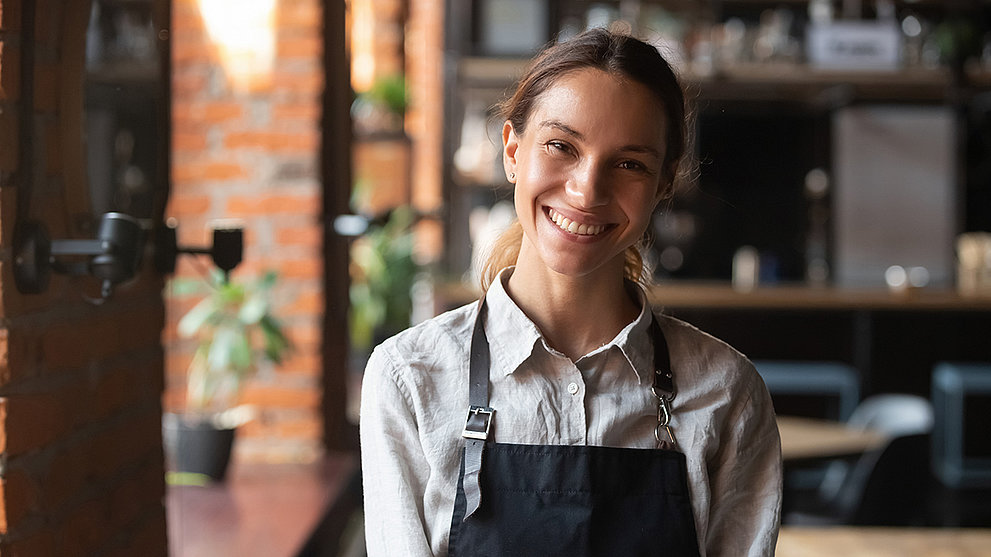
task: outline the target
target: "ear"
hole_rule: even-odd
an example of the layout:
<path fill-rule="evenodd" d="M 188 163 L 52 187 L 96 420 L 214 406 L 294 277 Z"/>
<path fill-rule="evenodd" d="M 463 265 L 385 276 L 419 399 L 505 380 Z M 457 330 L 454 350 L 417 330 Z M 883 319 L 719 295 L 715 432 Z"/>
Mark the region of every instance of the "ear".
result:
<path fill-rule="evenodd" d="M 504 169 L 507 179 L 512 183 L 516 182 L 515 176 L 517 172 L 517 161 L 516 156 L 519 145 L 519 139 L 510 121 L 507 120 L 504 124 L 502 133 L 502 137 L 504 146 L 503 153 L 503 159 Z"/>

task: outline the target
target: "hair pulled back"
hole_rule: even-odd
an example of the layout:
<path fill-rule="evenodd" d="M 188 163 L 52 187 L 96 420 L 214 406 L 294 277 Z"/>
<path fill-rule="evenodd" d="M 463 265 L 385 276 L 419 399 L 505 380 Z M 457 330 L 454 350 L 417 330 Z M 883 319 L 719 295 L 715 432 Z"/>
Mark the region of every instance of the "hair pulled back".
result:
<path fill-rule="evenodd" d="M 647 87 L 657 98 L 665 115 L 666 142 L 661 174 L 661 185 L 666 195 L 670 195 L 687 149 L 688 137 L 685 94 L 672 68 L 654 46 L 633 37 L 596 28 L 584 32 L 566 41 L 549 46 L 534 58 L 519 81 L 513 94 L 499 106 L 500 114 L 510 122 L 518 135 L 525 134 L 528 120 L 539 97 L 554 85 L 559 78 L 574 71 L 589 68 L 597 69 L 635 81 Z M 502 268 L 515 264 L 523 234 L 521 227 L 517 221 L 495 241 L 481 273 L 482 286 L 485 290 Z M 625 276 L 631 280 L 642 281 L 643 261 L 638 246 L 631 246 L 626 253 Z"/>

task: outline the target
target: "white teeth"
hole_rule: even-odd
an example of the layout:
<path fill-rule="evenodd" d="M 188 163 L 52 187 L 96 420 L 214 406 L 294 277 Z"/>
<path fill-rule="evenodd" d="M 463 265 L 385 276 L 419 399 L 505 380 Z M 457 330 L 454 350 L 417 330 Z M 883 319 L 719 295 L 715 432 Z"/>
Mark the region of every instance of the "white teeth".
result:
<path fill-rule="evenodd" d="M 603 225 L 580 224 L 565 217 L 552 209 L 548 209 L 548 213 L 550 218 L 559 228 L 573 234 L 590 236 L 599 234 L 607 227 Z"/>

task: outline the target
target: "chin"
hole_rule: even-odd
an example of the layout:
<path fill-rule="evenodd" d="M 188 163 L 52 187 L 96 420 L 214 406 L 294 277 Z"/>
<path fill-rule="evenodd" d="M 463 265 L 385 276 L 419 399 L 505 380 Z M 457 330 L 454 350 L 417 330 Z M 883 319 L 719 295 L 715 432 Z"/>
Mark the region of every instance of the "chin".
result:
<path fill-rule="evenodd" d="M 542 258 L 544 264 L 550 271 L 563 276 L 574 278 L 584 278 L 596 275 L 603 276 L 617 275 L 622 277 L 624 270 L 625 256 L 621 253 L 606 260 L 598 259 L 580 259 L 571 254 L 545 254 Z"/>

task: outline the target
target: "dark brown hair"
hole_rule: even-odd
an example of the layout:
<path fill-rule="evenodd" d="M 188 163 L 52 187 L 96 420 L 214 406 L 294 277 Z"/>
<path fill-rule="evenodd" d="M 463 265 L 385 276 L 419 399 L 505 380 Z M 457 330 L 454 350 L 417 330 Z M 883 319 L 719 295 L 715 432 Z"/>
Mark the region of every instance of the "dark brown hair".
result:
<path fill-rule="evenodd" d="M 538 98 L 561 77 L 579 69 L 594 68 L 630 79 L 647 87 L 656 97 L 666 117 L 666 143 L 661 178 L 666 196 L 671 194 L 688 147 L 688 124 L 685 94 L 679 81 L 672 68 L 655 47 L 633 37 L 596 28 L 584 32 L 566 41 L 551 45 L 535 57 L 516 86 L 514 93 L 499 106 L 501 115 L 510 122 L 518 135 L 524 134 L 529 117 Z M 481 273 L 483 290 L 487 287 L 503 267 L 515 264 L 523 232 L 517 222 L 496 241 Z M 628 279 L 642 281 L 643 262 L 638 245 L 627 249 L 625 272 Z"/>

